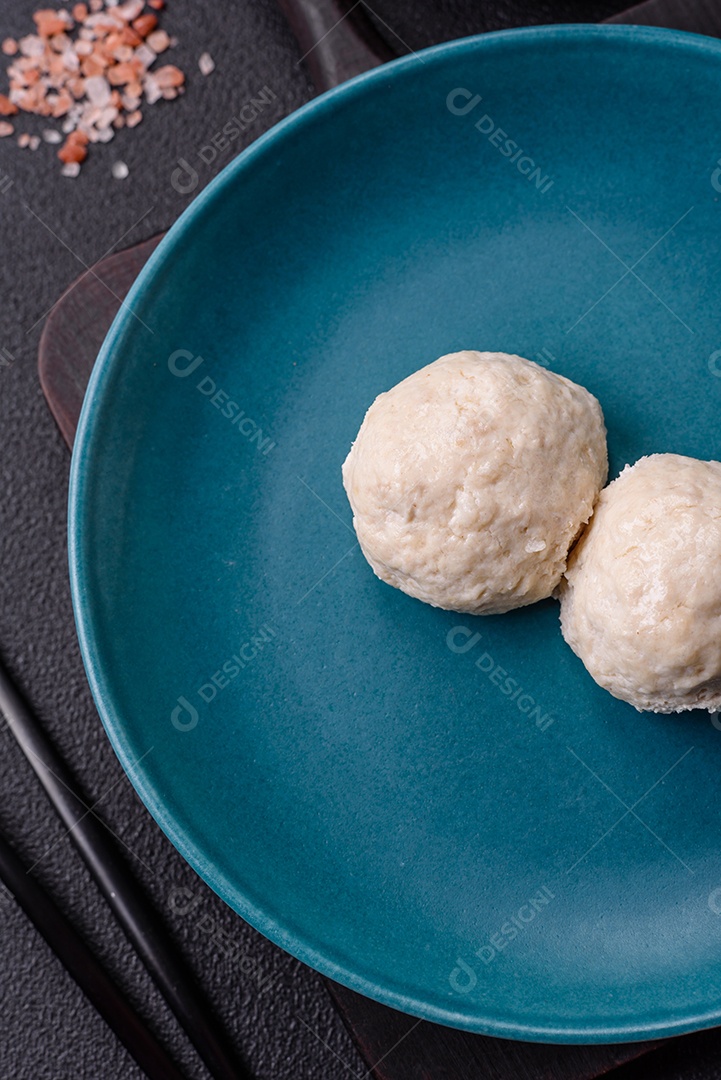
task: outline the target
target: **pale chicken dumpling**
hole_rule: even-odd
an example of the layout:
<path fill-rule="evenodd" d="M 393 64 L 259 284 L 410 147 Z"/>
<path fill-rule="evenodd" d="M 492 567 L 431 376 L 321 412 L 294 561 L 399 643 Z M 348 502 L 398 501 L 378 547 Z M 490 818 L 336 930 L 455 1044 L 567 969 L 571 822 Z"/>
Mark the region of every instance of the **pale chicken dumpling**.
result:
<path fill-rule="evenodd" d="M 606 433 L 600 404 L 588 390 L 519 356 L 489 352 L 465 351 L 446 355 L 413 374 L 373 401 L 343 467 L 343 481 L 354 515 L 354 527 L 363 552 L 378 578 L 436 607 L 478 614 L 501 613 L 550 596 L 560 581 L 572 543 L 589 517 L 607 474 Z"/>
<path fill-rule="evenodd" d="M 597 682 L 612 694 L 641 710 L 668 713 L 700 708 L 715 712 L 721 710 L 721 463 L 670 454 L 655 454 L 630 465 L 601 494 L 593 518 L 573 552 L 560 590 L 562 635 Z"/>

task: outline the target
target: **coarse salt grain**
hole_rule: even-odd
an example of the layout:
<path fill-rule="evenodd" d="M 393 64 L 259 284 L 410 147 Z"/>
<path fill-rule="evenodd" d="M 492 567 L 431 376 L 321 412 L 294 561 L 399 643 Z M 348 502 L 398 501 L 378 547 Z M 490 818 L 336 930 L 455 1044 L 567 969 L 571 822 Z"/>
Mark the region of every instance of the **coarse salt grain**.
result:
<path fill-rule="evenodd" d="M 142 43 L 135 51 L 135 59 L 139 61 L 145 68 L 149 67 L 156 59 L 156 54 L 146 43 Z"/>
<path fill-rule="evenodd" d="M 128 1 L 117 8 L 117 12 L 125 21 L 130 22 L 139 17 L 143 10 L 144 4 L 141 0 L 126 0 Z"/>
<path fill-rule="evenodd" d="M 200 57 L 198 63 L 201 74 L 208 77 L 215 69 L 215 63 L 212 57 L 208 52 L 204 52 Z"/>
<path fill-rule="evenodd" d="M 95 106 L 101 108 L 107 104 L 110 100 L 111 89 L 107 80 L 100 75 L 90 77 L 85 80 L 85 90 L 88 100 Z"/>
<path fill-rule="evenodd" d="M 126 163 L 122 161 L 116 161 L 112 167 L 112 174 L 114 178 L 122 180 L 128 177 L 129 173 L 129 169 Z"/>
<path fill-rule="evenodd" d="M 118 108 L 112 104 L 104 108 L 97 124 L 98 128 L 104 128 L 111 124 L 118 115 Z"/>
<path fill-rule="evenodd" d="M 34 35 L 28 35 L 19 40 L 19 48 L 22 56 L 27 58 L 34 57 L 41 57 L 45 51 L 45 46 L 42 39 L 38 36 Z"/>
<path fill-rule="evenodd" d="M 158 22 L 157 16 L 151 13 L 147 13 L 134 20 L 132 24 L 133 29 L 143 38 L 147 37 L 152 31 L 156 29 Z"/>
<path fill-rule="evenodd" d="M 70 177 L 76 177 L 79 175 L 81 167 L 79 162 L 70 162 L 63 165 L 61 169 L 61 174 Z"/>
<path fill-rule="evenodd" d="M 14 133 L 14 127 L 11 122 L 4 121 L 0 121 L 0 139 L 11 135 Z"/>
<path fill-rule="evenodd" d="M 151 73 L 152 77 L 161 89 L 176 88 L 184 84 L 185 78 L 184 73 L 174 65 L 166 65 Z"/>
<path fill-rule="evenodd" d="M 165 30 L 160 29 L 154 31 L 147 36 L 146 41 L 147 46 L 157 54 L 165 51 L 170 45 L 170 39 Z"/>
<path fill-rule="evenodd" d="M 145 79 L 144 87 L 145 95 L 147 103 L 152 105 L 162 98 L 162 90 L 153 77 L 149 76 Z"/>

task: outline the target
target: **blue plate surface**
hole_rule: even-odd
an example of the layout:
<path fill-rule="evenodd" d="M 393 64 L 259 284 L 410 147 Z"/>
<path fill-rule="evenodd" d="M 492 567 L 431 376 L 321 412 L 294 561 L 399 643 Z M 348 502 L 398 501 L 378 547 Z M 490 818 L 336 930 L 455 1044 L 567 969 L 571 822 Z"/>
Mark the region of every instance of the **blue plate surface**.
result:
<path fill-rule="evenodd" d="M 464 348 L 515 352 L 543 362 L 596 393 L 607 417 L 612 476 L 641 455 L 664 450 L 706 458 L 721 455 L 721 165 L 721 44 L 690 35 L 639 28 L 573 26 L 505 32 L 441 46 L 381 68 L 311 103 L 246 150 L 192 205 L 154 254 L 109 334 L 85 402 L 73 460 L 70 506 L 70 565 L 77 624 L 92 689 L 110 739 L 149 810 L 191 864 L 241 915 L 297 957 L 361 992 L 431 1020 L 505 1037 L 549 1041 L 615 1041 L 668 1035 L 721 1022 L 721 721 L 706 714 L 644 717 L 598 688 L 561 639 L 555 602 L 484 620 L 431 609 L 376 580 L 356 544 L 339 470 L 367 407 L 377 394 L 442 353 Z"/>

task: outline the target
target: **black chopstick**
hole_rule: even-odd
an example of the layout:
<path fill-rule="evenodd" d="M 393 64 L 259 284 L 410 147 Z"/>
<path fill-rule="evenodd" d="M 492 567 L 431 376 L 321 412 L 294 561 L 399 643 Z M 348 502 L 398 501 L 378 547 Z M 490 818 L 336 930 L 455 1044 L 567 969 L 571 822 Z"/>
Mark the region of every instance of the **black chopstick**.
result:
<path fill-rule="evenodd" d="M 27 871 L 4 837 L 0 834 L 0 878 L 97 1010 L 151 1080 L 184 1080 L 184 1076 L 117 987 L 100 963 L 50 897 Z"/>
<path fill-rule="evenodd" d="M 163 923 L 113 843 L 109 832 L 96 813 L 75 794 L 76 786 L 71 774 L 2 664 L 0 662 L 0 710 L 37 776 L 118 921 L 215 1080 L 251 1080 L 249 1072 L 239 1061 L 224 1031 L 198 987 L 193 974 L 178 953 Z"/>

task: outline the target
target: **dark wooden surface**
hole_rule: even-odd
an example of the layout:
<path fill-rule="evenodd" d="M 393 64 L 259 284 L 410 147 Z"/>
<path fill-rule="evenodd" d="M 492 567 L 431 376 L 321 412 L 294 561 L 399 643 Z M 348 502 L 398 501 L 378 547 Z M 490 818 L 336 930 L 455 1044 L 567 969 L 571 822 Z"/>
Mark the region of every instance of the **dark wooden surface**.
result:
<path fill-rule="evenodd" d="M 509 1080 L 591 1080 L 655 1048 L 655 1043 L 608 1046 L 554 1046 L 522 1043 L 477 1036 L 417 1020 L 365 998 L 326 979 L 328 989 L 376 1080 Z M 140 270 L 162 237 L 158 236 L 122 252 L 108 256 L 85 272 L 64 294 L 48 316 L 39 345 L 39 372 L 42 389 L 65 441 L 72 446 L 85 389 L 103 338 Z M 383 62 L 392 54 L 357 5 L 351 11 L 334 0 L 281 0 L 281 5 L 294 32 L 316 86 L 325 90 L 360 72 Z M 610 20 L 672 26 L 712 34 L 721 34 L 721 14 L 709 1 L 681 5 L 662 0 L 652 0 Z"/>
<path fill-rule="evenodd" d="M 298 43 L 302 61 L 306 66 L 317 90 L 323 92 L 354 76 L 393 58 L 396 54 L 378 33 L 362 3 L 344 3 L 339 0 L 277 0 Z"/>
<path fill-rule="evenodd" d="M 421 1021 L 367 999 L 326 979 L 330 994 L 376 1080 L 587 1080 L 602 1076 L 622 1064 L 632 1061 L 656 1047 L 658 1043 L 588 1046 L 569 1046 L 529 1043 L 485 1037 Z"/>
<path fill-rule="evenodd" d="M 648 0 L 605 20 L 611 23 L 622 23 L 634 25 L 644 25 L 670 28 L 712 36 L 721 36 L 721 8 L 717 0 Z"/>
<path fill-rule="evenodd" d="M 107 257 L 85 272 L 63 295 L 47 317 L 40 340 L 38 364 L 40 383 L 51 411 L 67 444 L 72 447 L 83 398 L 94 363 L 105 335 L 136 277 L 161 239 L 161 235 Z"/>

